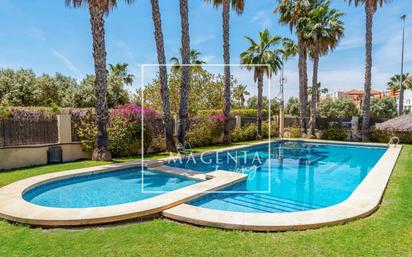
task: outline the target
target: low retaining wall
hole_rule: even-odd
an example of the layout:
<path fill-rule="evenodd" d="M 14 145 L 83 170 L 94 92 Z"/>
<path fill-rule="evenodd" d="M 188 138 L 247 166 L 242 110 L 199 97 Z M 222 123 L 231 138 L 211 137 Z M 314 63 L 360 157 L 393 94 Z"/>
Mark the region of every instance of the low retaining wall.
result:
<path fill-rule="evenodd" d="M 33 145 L 31 146 L 19 146 L 3 148 L 0 149 L 0 170 L 4 170 L 25 167 L 41 165 L 47 164 L 47 151 L 50 145 Z M 92 154 L 82 151 L 80 143 L 68 143 L 66 144 L 51 144 L 54 145 L 60 145 L 62 148 L 62 152 L 63 162 L 67 162 L 72 161 L 83 159 L 90 159 Z"/>

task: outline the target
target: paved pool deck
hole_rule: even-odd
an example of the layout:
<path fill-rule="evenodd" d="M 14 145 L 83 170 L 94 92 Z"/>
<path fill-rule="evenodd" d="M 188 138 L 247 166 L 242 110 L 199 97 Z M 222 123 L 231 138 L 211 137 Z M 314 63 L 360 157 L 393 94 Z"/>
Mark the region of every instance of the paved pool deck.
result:
<path fill-rule="evenodd" d="M 55 208 L 36 205 L 26 201 L 22 198 L 23 194 L 32 188 L 46 183 L 70 177 L 81 176 L 140 166 L 141 161 L 118 164 L 114 164 L 96 167 L 73 170 L 36 176 L 19 181 L 6 186 L 0 189 L 0 218 L 16 222 L 35 226 L 54 227 L 92 225 L 110 223 L 154 216 L 159 216 L 163 210 L 168 209 L 208 193 L 216 191 L 246 179 L 247 175 L 224 171 L 216 171 L 208 174 L 209 179 L 205 179 L 207 174 L 203 174 L 203 178 L 198 178 L 198 183 L 140 201 L 117 205 L 100 207 L 86 208 Z M 187 172 L 179 174 L 176 170 L 174 174 L 191 178 L 194 174 Z M 145 163 L 149 166 L 153 163 L 149 161 Z"/>
<path fill-rule="evenodd" d="M 282 213 L 247 213 L 215 210 L 195 206 L 187 204 L 182 204 L 173 208 L 163 211 L 163 216 L 178 221 L 203 226 L 227 229 L 258 231 L 278 231 L 303 230 L 337 224 L 342 224 L 362 217 L 366 217 L 378 209 L 391 174 L 401 151 L 402 146 L 396 147 L 389 147 L 385 153 L 349 198 L 339 204 L 324 208 L 314 210 Z M 310 142 L 316 142 L 311 139 Z"/>
<path fill-rule="evenodd" d="M 53 173 L 28 178 L 8 185 L 0 189 L 0 217 L 12 221 L 36 226 L 51 227 L 77 226 L 102 224 L 162 215 L 170 219 L 193 224 L 228 229 L 263 231 L 279 231 L 307 229 L 342 223 L 370 215 L 378 208 L 391 174 L 403 146 L 388 147 L 386 152 L 348 199 L 334 206 L 315 210 L 285 213 L 246 213 L 222 211 L 203 208 L 187 204 L 186 202 L 245 180 L 248 177 L 244 174 L 225 171 L 218 171 L 206 173 L 166 166 L 165 163 L 174 158 L 167 158 L 160 160 L 142 160 Z M 66 178 L 87 175 L 141 166 L 147 167 L 149 170 L 182 176 L 200 181 L 195 184 L 141 201 L 111 206 L 88 208 L 54 208 L 35 205 L 22 199 L 23 194 L 34 187 L 50 182 Z M 387 146 L 384 144 L 369 144 L 297 139 L 299 141 L 369 146 Z M 242 146 L 230 147 L 209 152 L 220 152 L 269 143 L 265 141 Z"/>

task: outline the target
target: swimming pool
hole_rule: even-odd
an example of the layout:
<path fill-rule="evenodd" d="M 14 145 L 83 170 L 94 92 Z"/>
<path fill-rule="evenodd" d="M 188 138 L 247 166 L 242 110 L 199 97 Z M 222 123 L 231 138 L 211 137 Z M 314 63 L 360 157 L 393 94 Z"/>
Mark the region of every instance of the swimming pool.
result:
<path fill-rule="evenodd" d="M 169 192 L 199 182 L 187 178 L 149 171 L 143 168 L 144 175 L 142 180 L 142 169 L 138 167 L 107 172 L 99 174 L 94 174 L 62 179 L 40 185 L 33 188 L 23 194 L 23 199 L 34 204 L 48 207 L 63 208 L 86 208 L 116 205 L 138 201 L 150 198 L 159 195 L 163 192 Z"/>
<path fill-rule="evenodd" d="M 208 172 L 217 169 L 249 174 L 247 181 L 235 185 L 219 193 L 209 194 L 200 199 L 194 200 L 189 204 L 200 207 L 217 210 L 237 212 L 256 213 L 273 213 L 305 211 L 323 208 L 338 204 L 348 198 L 359 185 L 387 150 L 387 147 L 316 143 L 293 141 L 281 141 L 267 144 L 186 159 L 181 162 L 168 162 L 170 166 L 194 170 L 204 172 Z"/>
<path fill-rule="evenodd" d="M 263 142 L 255 143 L 251 146 L 240 146 L 223 149 L 216 153 L 192 155 L 180 162 L 175 159 L 133 161 L 52 173 L 27 178 L 0 188 L 0 217 L 15 222 L 46 227 L 77 226 L 104 224 L 128 220 L 157 217 L 161 215 L 167 218 L 198 225 L 230 229 L 261 231 L 275 231 L 300 230 L 344 223 L 367 216 L 377 210 L 402 147 L 371 144 L 329 143 L 315 141 L 289 140 L 267 143 Z"/>

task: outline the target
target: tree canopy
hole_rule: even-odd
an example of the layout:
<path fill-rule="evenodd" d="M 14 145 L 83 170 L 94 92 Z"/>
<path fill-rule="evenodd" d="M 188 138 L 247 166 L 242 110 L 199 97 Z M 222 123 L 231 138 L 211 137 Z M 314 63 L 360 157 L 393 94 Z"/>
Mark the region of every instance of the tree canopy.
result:
<path fill-rule="evenodd" d="M 224 76 L 220 74 L 217 75 L 209 72 L 203 69 L 196 69 L 191 72 L 189 103 L 189 113 L 194 115 L 198 110 L 213 109 L 219 109 L 222 107 L 224 99 Z M 136 93 L 133 101 L 138 104 L 142 104 L 142 90 L 143 92 L 143 102 L 145 107 L 149 107 L 159 111 L 161 111 L 162 102 L 160 94 L 160 86 L 158 74 L 151 82 L 144 86 L 143 90 L 139 89 Z M 174 70 L 173 69 L 168 78 L 170 105 L 171 113 L 177 113 L 179 109 L 180 95 L 180 89 L 181 73 Z M 232 80 L 231 87 L 237 87 L 238 83 L 233 77 Z"/>
<path fill-rule="evenodd" d="M 56 105 L 62 107 L 76 107 L 80 108 L 87 107 L 94 107 L 96 103 L 94 79 L 94 75 L 88 75 L 83 79 L 77 82 L 74 78 L 57 73 L 54 75 L 43 74 L 38 77 L 31 69 L 21 69 L 17 70 L 9 69 L 0 69 L 0 99 L 8 105 L 17 106 L 47 106 Z M 132 76 L 126 71 L 119 74 L 112 72 L 109 73 L 108 82 L 108 105 L 111 107 L 129 102 L 129 92 L 125 89 L 125 85 L 129 83 Z"/>
<path fill-rule="evenodd" d="M 343 97 L 345 98 L 335 99 L 337 100 L 329 99 L 321 100 L 318 106 L 319 115 L 324 117 L 335 118 L 347 118 L 358 115 L 358 110 L 356 106 L 350 98 L 349 98 Z"/>

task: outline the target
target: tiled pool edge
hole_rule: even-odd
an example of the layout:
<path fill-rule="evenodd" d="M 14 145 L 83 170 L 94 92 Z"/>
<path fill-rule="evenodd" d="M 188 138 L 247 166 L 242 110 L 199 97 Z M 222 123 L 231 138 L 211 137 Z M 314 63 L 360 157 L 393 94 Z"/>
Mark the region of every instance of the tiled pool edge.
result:
<path fill-rule="evenodd" d="M 132 162 L 79 169 L 47 174 L 24 179 L 0 188 L 0 218 L 15 222 L 44 227 L 55 227 L 93 225 L 117 222 L 140 218 L 150 217 L 156 215 L 160 215 L 163 210 L 173 207 L 213 191 L 229 186 L 246 179 L 246 175 L 242 174 L 222 171 L 213 172 L 214 178 L 207 180 L 147 199 L 135 202 L 111 206 L 88 208 L 54 208 L 35 205 L 24 200 L 22 196 L 26 191 L 41 184 L 74 176 L 80 176 L 105 172 L 139 166 L 141 165 L 141 160 Z M 146 161 L 145 166 L 157 165 L 155 161 Z"/>
<path fill-rule="evenodd" d="M 321 209 L 300 212 L 280 213 L 246 213 L 223 211 L 208 209 L 185 204 L 163 211 L 163 216 L 175 220 L 197 225 L 229 229 L 260 231 L 278 231 L 301 230 L 343 223 L 363 217 L 367 216 L 377 210 L 382 199 L 386 187 L 402 148 L 402 145 L 395 148 L 389 148 L 349 198 L 339 204 L 329 207 Z M 303 141 L 318 142 L 313 140 L 305 140 Z"/>

